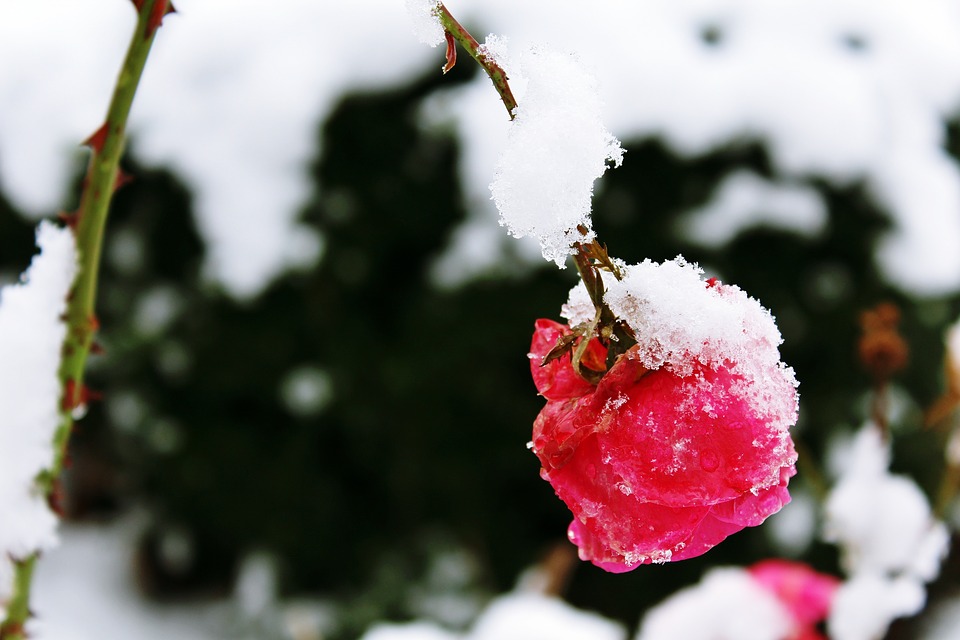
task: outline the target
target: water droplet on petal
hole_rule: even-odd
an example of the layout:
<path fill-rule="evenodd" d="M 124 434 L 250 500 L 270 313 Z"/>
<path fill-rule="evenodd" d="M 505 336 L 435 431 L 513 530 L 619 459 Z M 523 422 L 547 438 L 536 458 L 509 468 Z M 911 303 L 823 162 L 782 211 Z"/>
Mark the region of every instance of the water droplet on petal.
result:
<path fill-rule="evenodd" d="M 717 470 L 720 462 L 719 457 L 715 451 L 710 449 L 706 449 L 700 452 L 700 464 L 702 469 L 707 472 L 712 472 Z"/>

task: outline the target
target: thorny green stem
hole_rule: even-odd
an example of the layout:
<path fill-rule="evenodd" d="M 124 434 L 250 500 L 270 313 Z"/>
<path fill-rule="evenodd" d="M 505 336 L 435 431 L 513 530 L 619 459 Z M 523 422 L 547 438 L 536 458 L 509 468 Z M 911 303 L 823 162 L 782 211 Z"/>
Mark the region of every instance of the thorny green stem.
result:
<path fill-rule="evenodd" d="M 443 3 L 439 3 L 435 11 L 446 34 L 456 40 L 467 52 L 487 73 L 494 85 L 512 121 L 514 117 L 517 104 L 508 83 L 508 78 L 504 70 L 491 58 L 482 51 L 479 43 L 452 15 Z M 448 40 L 448 63 L 444 68 L 445 73 L 455 64 L 455 50 L 451 52 L 449 47 L 453 46 Z"/>
<path fill-rule="evenodd" d="M 104 126 L 89 141 L 92 151 L 79 208 L 72 219 L 79 255 L 79 267 L 76 281 L 69 297 L 66 315 L 67 329 L 59 375 L 63 391 L 60 420 L 54 439 L 54 457 L 49 468 L 38 477 L 38 489 L 49 497 L 53 495 L 58 477 L 63 469 L 69 437 L 73 427 L 74 412 L 85 400 L 83 381 L 86 362 L 92 347 L 97 328 L 95 301 L 103 235 L 109 207 L 119 176 L 119 163 L 125 144 L 125 130 L 128 117 L 159 22 L 158 17 L 170 8 L 168 0 L 144 0 L 135 4 L 139 12 L 137 25 L 116 83 Z M 13 595 L 6 606 L 6 619 L 0 627 L 0 640 L 23 640 L 26 636 L 24 627 L 30 615 L 29 598 L 33 571 L 38 554 L 16 561 Z"/>

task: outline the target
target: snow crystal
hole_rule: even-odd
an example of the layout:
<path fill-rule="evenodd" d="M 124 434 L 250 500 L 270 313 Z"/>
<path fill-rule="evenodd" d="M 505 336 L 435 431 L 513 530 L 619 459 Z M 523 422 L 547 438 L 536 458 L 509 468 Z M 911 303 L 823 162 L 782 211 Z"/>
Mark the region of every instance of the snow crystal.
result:
<path fill-rule="evenodd" d="M 689 374 L 694 360 L 714 366 L 726 360 L 737 366 L 751 361 L 774 366 L 779 362 L 778 346 L 783 341 L 770 313 L 734 284 L 710 286 L 702 278 L 703 270 L 679 257 L 659 264 L 649 260 L 622 268 L 623 279 L 618 281 L 610 275 L 603 278 L 607 288 L 604 299 L 616 316 L 626 321 L 634 333 L 640 348 L 640 360 L 651 370 L 666 365 L 680 375 Z"/>
<path fill-rule="evenodd" d="M 52 441 L 59 421 L 60 385 L 57 373 L 66 328 L 61 318 L 66 306 L 66 297 L 76 271 L 76 254 L 72 232 L 42 221 L 37 230 L 37 243 L 40 251 L 19 283 L 0 288 L 0 405 L 4 411 L 4 419 L 0 423 L 0 526 L 0 578 L 7 578 L 10 570 L 7 558 L 24 558 L 35 551 L 51 548 L 56 542 L 56 517 L 35 485 L 35 477 L 52 463 L 53 455 Z M 10 584 L 9 579 L 0 584 L 0 602 Z"/>
<path fill-rule="evenodd" d="M 762 586 L 745 570 L 738 568 L 717 568 L 708 572 L 700 583 L 682 590 L 647 612 L 635 640 L 711 640 L 715 638 L 735 638 L 739 640 L 779 640 L 789 636 L 793 628 L 793 621 L 790 613 L 777 599 L 775 595 Z"/>
<path fill-rule="evenodd" d="M 718 247 L 727 243 L 741 231 L 752 226 L 768 225 L 789 230 L 808 237 L 814 237 L 823 231 L 827 221 L 826 206 L 820 194 L 810 186 L 769 181 L 750 171 L 742 170 L 728 174 L 716 189 L 712 200 L 701 208 L 689 213 L 681 222 L 686 234 L 700 244 L 711 247 Z"/>
<path fill-rule="evenodd" d="M 445 38 L 443 29 L 436 14 L 436 10 L 440 4 L 440 0 L 406 0 L 407 13 L 412 23 L 414 31 L 420 41 L 434 47 L 444 42 Z"/>
<path fill-rule="evenodd" d="M 620 144 L 604 127 L 601 120 L 601 103 L 594 78 L 575 56 L 543 48 L 531 48 L 520 57 L 518 71 L 528 82 L 509 132 L 508 142 L 497 164 L 496 175 L 490 188 L 501 217 L 500 221 L 514 237 L 532 236 L 539 240 L 544 258 L 562 266 L 574 242 L 593 239 L 590 216 L 594 181 L 605 172 L 609 161 L 619 167 L 623 156 Z M 587 228 L 586 236 L 579 232 L 577 226 Z"/>
<path fill-rule="evenodd" d="M 596 315 L 596 309 L 590 296 L 582 282 L 580 282 L 571 289 L 567 302 L 561 308 L 561 317 L 567 320 L 570 327 L 574 327 L 592 321 Z"/>
<path fill-rule="evenodd" d="M 870 574 L 857 576 L 841 585 L 834 598 L 828 620 L 828 629 L 831 640 L 874 640 L 884 636 L 889 625 L 894 619 L 918 613 L 924 607 L 925 595 L 922 584 L 908 577 L 892 579 Z"/>
<path fill-rule="evenodd" d="M 479 49 L 480 53 L 498 65 L 512 81 L 513 71 L 513 62 L 509 54 L 509 43 L 508 38 L 494 34 L 489 34 Z"/>

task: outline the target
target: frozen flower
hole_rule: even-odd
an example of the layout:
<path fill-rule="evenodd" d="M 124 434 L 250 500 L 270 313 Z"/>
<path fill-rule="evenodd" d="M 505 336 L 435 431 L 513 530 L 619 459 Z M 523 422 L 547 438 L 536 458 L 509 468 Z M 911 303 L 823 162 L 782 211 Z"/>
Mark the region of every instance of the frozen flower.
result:
<path fill-rule="evenodd" d="M 574 371 L 570 352 L 543 365 L 544 357 L 561 341 L 576 340 L 572 328 L 549 320 L 537 320 L 530 356 L 534 384 L 548 402 L 534 423 L 533 450 L 542 462 L 541 473 L 575 515 L 568 536 L 580 548 L 580 556 L 611 572 L 623 572 L 645 563 L 684 559 L 700 555 L 733 533 L 760 524 L 790 500 L 786 485 L 795 472 L 796 455 L 788 429 L 796 420 L 797 398 L 793 373 L 779 362 L 779 335 L 769 314 L 739 289 L 699 280 L 699 270 L 679 260 L 661 265 L 638 265 L 646 277 L 634 281 L 635 270 L 627 269 L 622 285 L 637 284 L 630 292 L 622 286 L 616 299 L 628 313 L 616 312 L 630 324 L 638 343 L 620 355 L 596 385 L 586 381 Z M 580 362 L 586 368 L 603 372 L 608 349 L 595 337 L 587 344 Z M 575 290 L 568 311 L 577 305 Z M 634 309 L 626 309 L 628 296 Z M 691 276 L 698 286 L 688 286 Z"/>

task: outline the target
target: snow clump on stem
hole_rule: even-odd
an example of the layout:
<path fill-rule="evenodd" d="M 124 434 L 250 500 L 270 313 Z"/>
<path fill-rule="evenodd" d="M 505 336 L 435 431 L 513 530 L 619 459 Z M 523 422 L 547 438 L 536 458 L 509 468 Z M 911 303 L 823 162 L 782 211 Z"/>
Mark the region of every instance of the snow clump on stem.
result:
<path fill-rule="evenodd" d="M 66 327 L 62 319 L 66 306 L 66 298 L 76 273 L 76 251 L 72 232 L 68 229 L 60 229 L 48 222 L 42 222 L 37 229 L 37 243 L 41 251 L 34 259 L 19 283 L 0 288 L 0 402 L 4 415 L 0 423 L 0 613 L 4 608 L 12 578 L 12 560 L 22 559 L 37 551 L 48 549 L 56 544 L 56 518 L 36 480 L 39 474 L 51 465 L 54 458 L 53 440 L 58 425 L 61 390 L 58 371 Z"/>
<path fill-rule="evenodd" d="M 490 190 L 501 216 L 500 221 L 514 237 L 532 236 L 540 242 L 544 258 L 562 267 L 575 242 L 587 242 L 593 239 L 590 217 L 594 181 L 606 171 L 609 163 L 619 167 L 624 153 L 619 141 L 605 128 L 601 120 L 601 103 L 595 79 L 575 56 L 540 47 L 528 49 L 514 66 L 527 83 L 526 90 L 514 115 L 506 148 L 500 156 Z"/>

